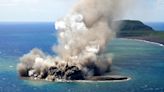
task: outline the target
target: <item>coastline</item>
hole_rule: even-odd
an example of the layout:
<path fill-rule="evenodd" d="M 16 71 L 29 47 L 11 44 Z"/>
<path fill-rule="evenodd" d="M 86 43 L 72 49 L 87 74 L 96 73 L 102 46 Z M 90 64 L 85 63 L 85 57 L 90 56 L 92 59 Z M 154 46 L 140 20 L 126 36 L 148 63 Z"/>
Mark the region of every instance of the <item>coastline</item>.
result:
<path fill-rule="evenodd" d="M 131 77 L 122 76 L 118 75 L 110 75 L 106 76 L 96 76 L 90 77 L 84 80 L 54 80 L 54 81 L 43 79 L 38 79 L 30 77 L 20 77 L 20 79 L 25 80 L 41 81 L 53 82 L 60 83 L 68 83 L 77 82 L 86 83 L 101 82 L 123 82 L 131 80 Z"/>
<path fill-rule="evenodd" d="M 157 37 L 121 37 L 123 38 L 120 37 L 119 39 L 127 39 L 131 40 L 142 41 L 147 43 L 159 45 L 159 46 L 164 47 L 164 39 L 161 39 Z"/>

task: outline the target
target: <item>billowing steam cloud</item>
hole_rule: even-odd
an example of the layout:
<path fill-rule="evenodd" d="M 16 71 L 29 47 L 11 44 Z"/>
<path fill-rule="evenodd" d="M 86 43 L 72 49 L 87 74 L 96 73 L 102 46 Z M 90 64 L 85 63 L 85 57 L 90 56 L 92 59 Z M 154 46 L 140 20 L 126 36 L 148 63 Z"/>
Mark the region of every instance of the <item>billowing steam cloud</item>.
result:
<path fill-rule="evenodd" d="M 20 59 L 20 64 L 18 64 L 18 69 L 20 76 L 26 77 L 30 77 L 38 79 L 56 80 L 60 79 L 69 80 L 81 80 L 91 76 L 101 75 L 109 71 L 112 62 L 112 58 L 110 56 L 105 54 L 104 51 L 109 41 L 113 38 L 115 33 L 112 29 L 111 25 L 114 18 L 117 18 L 118 14 L 120 11 L 121 4 L 120 0 L 80 0 L 67 16 L 64 17 L 56 21 L 55 26 L 55 27 L 58 31 L 58 45 L 53 46 L 53 48 L 54 52 L 58 54 L 57 56 L 53 56 L 47 55 L 40 50 L 41 49 L 36 49 L 36 48 L 30 51 L 30 53 L 26 54 L 22 57 Z"/>

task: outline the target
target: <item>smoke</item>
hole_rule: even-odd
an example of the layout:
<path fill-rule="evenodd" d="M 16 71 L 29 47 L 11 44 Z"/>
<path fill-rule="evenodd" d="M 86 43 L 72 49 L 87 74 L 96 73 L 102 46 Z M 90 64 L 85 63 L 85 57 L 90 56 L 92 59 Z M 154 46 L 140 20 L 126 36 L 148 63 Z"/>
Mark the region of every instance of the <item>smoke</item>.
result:
<path fill-rule="evenodd" d="M 36 49 L 36 48 L 30 51 L 30 53 L 26 54 L 20 58 L 20 64 L 18 64 L 18 69 L 20 76 L 27 77 L 31 77 L 39 79 L 43 78 L 47 80 L 68 79 L 68 80 L 73 79 L 84 79 L 91 76 L 103 75 L 105 73 L 110 71 L 110 67 L 112 62 L 112 58 L 111 56 L 104 53 L 105 50 L 107 46 L 111 39 L 115 36 L 115 32 L 113 29 L 112 23 L 114 19 L 120 16 L 122 5 L 120 0 L 80 0 L 74 7 L 70 12 L 69 14 L 64 17 L 57 20 L 55 24 L 55 27 L 58 31 L 58 45 L 53 46 L 53 51 L 58 54 L 56 55 L 58 56 L 53 56 L 47 55 L 40 50 L 41 49 Z"/>

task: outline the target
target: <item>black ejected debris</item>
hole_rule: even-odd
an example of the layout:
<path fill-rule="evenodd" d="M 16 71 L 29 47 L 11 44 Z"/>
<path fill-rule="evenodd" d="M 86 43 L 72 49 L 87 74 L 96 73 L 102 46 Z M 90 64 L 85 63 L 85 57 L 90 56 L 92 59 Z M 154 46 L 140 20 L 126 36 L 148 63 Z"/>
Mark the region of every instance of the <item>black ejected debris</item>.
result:
<path fill-rule="evenodd" d="M 67 67 L 65 73 L 64 78 L 67 80 L 83 80 L 84 78 L 82 71 L 77 67 L 75 66 L 70 66 L 72 67 Z"/>
<path fill-rule="evenodd" d="M 88 77 L 84 77 L 84 75 L 80 69 L 76 66 L 68 66 L 68 65 L 63 69 L 65 70 L 59 69 L 61 68 L 53 67 L 53 66 L 48 68 L 48 69 L 43 70 L 39 73 L 38 74 L 35 70 L 31 69 L 27 70 L 25 69 L 21 76 L 24 77 L 30 77 L 36 79 L 34 78 L 39 79 L 44 79 L 48 78 L 48 80 L 53 81 L 57 80 L 55 79 L 68 80 L 84 80 L 99 81 L 104 81 L 119 80 L 127 80 L 128 78 L 129 77 L 121 76 L 96 76 Z M 27 73 L 27 72 L 31 71 L 31 75 Z M 21 70 L 20 72 L 22 72 Z"/>
<path fill-rule="evenodd" d="M 45 79 L 48 75 L 47 69 L 44 69 L 40 74 L 40 78 L 43 79 Z"/>
<path fill-rule="evenodd" d="M 46 76 L 50 75 L 54 77 L 55 79 L 59 79 L 72 80 L 84 80 L 84 77 L 82 72 L 78 67 L 74 66 L 69 66 L 67 65 L 64 70 L 61 69 L 56 67 L 52 67 L 48 68 L 48 70 L 43 72 L 45 73 L 41 75 L 44 76 L 41 78 L 46 78 Z M 31 75 L 30 77 L 32 77 Z"/>
<path fill-rule="evenodd" d="M 48 70 L 48 74 L 54 76 L 55 78 L 62 79 L 64 75 L 64 71 L 63 71 L 56 67 L 50 67 Z"/>
<path fill-rule="evenodd" d="M 21 68 L 23 69 L 19 70 L 18 69 L 20 76 L 24 77 L 28 77 L 28 71 L 30 71 L 26 68 Z"/>
<path fill-rule="evenodd" d="M 39 72 L 35 71 L 37 70 L 31 69 L 26 69 L 28 68 L 21 70 L 23 71 L 18 71 L 20 72 L 20 76 L 24 77 L 28 77 L 36 79 L 47 79 L 51 81 L 54 81 L 58 79 L 65 80 L 86 80 L 99 81 L 97 80 L 102 81 L 117 80 L 127 80 L 128 78 L 129 77 L 119 76 L 95 76 L 95 75 L 91 77 L 84 77 L 84 75 L 82 71 L 76 66 L 67 66 L 69 65 L 65 66 L 65 68 L 61 69 L 62 68 L 58 68 L 53 66 L 45 69 Z M 92 69 L 96 67 L 91 67 L 91 66 L 87 68 L 89 68 Z M 95 70 L 97 70 L 96 68 Z M 98 74 L 97 72 L 96 74 Z"/>

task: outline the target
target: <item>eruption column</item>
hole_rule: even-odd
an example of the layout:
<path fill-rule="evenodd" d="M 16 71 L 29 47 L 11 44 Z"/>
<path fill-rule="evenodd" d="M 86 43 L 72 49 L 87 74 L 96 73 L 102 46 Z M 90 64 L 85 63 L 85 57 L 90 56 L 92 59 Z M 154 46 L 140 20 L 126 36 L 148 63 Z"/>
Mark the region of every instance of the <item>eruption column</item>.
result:
<path fill-rule="evenodd" d="M 20 62 L 21 61 L 18 65 L 18 69 L 20 76 L 24 77 L 28 77 L 36 79 L 57 80 L 82 80 L 92 76 L 102 75 L 105 73 L 110 71 L 110 67 L 112 62 L 112 58 L 108 55 L 104 53 L 109 41 L 113 38 L 115 33 L 112 29 L 112 22 L 115 17 L 117 17 L 117 15 L 119 11 L 119 7 L 120 1 L 118 0 L 80 0 L 74 7 L 70 13 L 66 16 L 62 18 L 57 20 L 55 24 L 55 27 L 58 31 L 58 45 L 53 46 L 53 51 L 58 54 L 55 56 L 47 55 L 39 49 L 36 48 L 30 51 L 30 53 L 26 54 L 20 58 Z"/>

